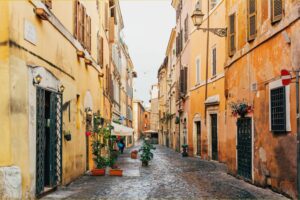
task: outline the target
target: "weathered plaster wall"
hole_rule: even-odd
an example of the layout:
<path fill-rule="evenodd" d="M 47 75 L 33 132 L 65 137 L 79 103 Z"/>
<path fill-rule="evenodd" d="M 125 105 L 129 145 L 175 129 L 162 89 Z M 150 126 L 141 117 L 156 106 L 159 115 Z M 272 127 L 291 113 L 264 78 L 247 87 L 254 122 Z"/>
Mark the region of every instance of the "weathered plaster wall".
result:
<path fill-rule="evenodd" d="M 84 173 L 86 169 L 85 121 L 86 118 L 84 100 L 87 91 L 90 91 L 93 104 L 93 113 L 103 108 L 103 90 L 99 89 L 102 87 L 99 77 L 99 72 L 94 67 L 85 65 L 82 59 L 77 58 L 75 47 L 52 25 L 47 21 L 43 21 L 37 18 L 34 13 L 32 4 L 27 1 L 21 2 L 6 1 L 0 2 L 1 8 L 8 8 L 1 10 L 1 26 L 0 43 L 4 41 L 7 42 L 6 46 L 1 44 L 0 49 L 0 72 L 1 105 L 0 110 L 1 128 L 3 132 L 0 149 L 0 166 L 6 166 L 15 165 L 20 168 L 22 189 L 22 198 L 33 198 L 35 195 L 35 163 L 36 147 L 35 134 L 35 100 L 33 99 L 35 95 L 35 88 L 32 84 L 32 77 L 29 72 L 29 66 L 39 66 L 50 72 L 55 77 L 65 86 L 64 97 L 63 96 L 64 104 L 71 105 L 63 113 L 63 131 L 71 131 L 72 139 L 69 143 L 63 139 L 63 185 L 68 183 Z M 24 40 L 24 24 L 26 20 L 34 26 L 36 33 L 36 44 L 32 44 Z M 96 9 L 96 1 L 85 1 L 85 5 L 93 21 L 93 27 L 97 27 L 99 22 L 98 12 Z M 59 16 L 64 15 L 68 19 L 73 16 L 73 9 L 62 10 L 58 7 L 61 3 L 54 2 L 53 12 Z M 96 36 L 98 30 L 92 29 L 92 56 L 96 60 L 97 55 L 97 45 Z M 73 26 L 73 20 L 61 21 L 66 23 L 67 29 Z M 67 6 L 73 7 L 72 2 L 65 2 Z M 48 77 L 43 76 L 41 87 Z M 11 40 L 11 45 L 8 49 L 8 38 Z"/>
<path fill-rule="evenodd" d="M 269 131 L 269 93 L 270 85 L 280 81 L 280 69 L 286 69 L 291 70 L 299 68 L 299 32 L 300 28 L 299 15 L 299 1 L 284 1 L 285 14 L 279 23 L 272 25 L 270 21 L 270 16 L 268 13 L 269 5 L 264 1 L 258 4 L 258 11 L 257 38 L 251 43 L 247 43 L 245 34 L 246 26 L 241 19 L 238 20 L 237 29 L 237 53 L 230 59 L 228 59 L 226 71 L 226 88 L 229 92 L 227 102 L 228 109 L 226 117 L 227 125 L 227 163 L 230 174 L 237 174 L 236 141 L 236 118 L 231 115 L 231 111 L 229 107 L 229 103 L 244 99 L 249 103 L 254 105 L 254 113 L 248 116 L 253 117 L 254 136 L 253 141 L 254 150 L 253 157 L 253 182 L 258 185 L 265 186 L 270 186 L 274 189 L 291 197 L 296 198 L 297 191 L 296 190 L 296 129 L 295 84 L 293 83 L 288 87 L 290 91 L 289 96 L 290 116 L 287 117 L 290 119 L 291 130 L 286 133 L 277 134 Z M 245 2 L 230 0 L 227 5 L 228 11 L 227 15 L 237 11 L 238 18 L 246 18 Z M 257 90 L 252 89 L 253 84 L 257 84 Z M 286 40 L 286 36 L 291 41 L 290 45 Z"/>
<path fill-rule="evenodd" d="M 205 92 L 206 70 L 206 62 L 207 52 L 206 48 L 207 44 L 207 32 L 200 30 L 196 31 L 193 27 L 190 36 L 191 50 L 189 78 L 190 98 L 189 121 L 188 125 L 189 129 L 189 146 L 191 146 L 191 154 L 196 155 L 196 149 L 195 145 L 197 144 L 195 131 L 196 131 L 194 118 L 200 115 L 201 127 L 201 157 L 205 159 L 211 159 L 211 135 L 210 114 L 214 113 L 218 115 L 218 158 L 221 163 L 226 161 L 226 137 L 225 126 L 226 122 L 225 117 L 225 107 L 224 84 L 224 70 L 226 41 L 224 37 L 219 37 L 210 32 L 209 34 L 208 55 L 208 75 L 207 98 L 217 95 L 219 96 L 220 103 L 216 106 L 208 106 L 206 116 L 205 118 Z M 226 27 L 226 19 L 223 17 L 226 12 L 226 1 L 222 0 L 209 12 L 210 27 Z M 212 76 L 212 50 L 215 46 L 217 54 L 216 66 L 217 76 Z M 207 2 L 202 0 L 202 10 L 205 15 L 203 22 L 202 27 L 207 27 Z M 200 82 L 197 82 L 197 73 L 196 64 L 198 59 L 200 63 Z M 200 43 L 202 48 L 198 48 Z"/>

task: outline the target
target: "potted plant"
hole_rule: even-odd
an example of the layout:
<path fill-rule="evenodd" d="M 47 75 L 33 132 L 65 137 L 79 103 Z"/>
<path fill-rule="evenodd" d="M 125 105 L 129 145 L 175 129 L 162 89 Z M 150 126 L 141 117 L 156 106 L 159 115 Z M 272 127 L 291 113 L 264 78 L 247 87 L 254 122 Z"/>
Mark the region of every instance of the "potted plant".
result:
<path fill-rule="evenodd" d="M 149 142 L 149 138 L 146 138 L 144 141 L 143 145 L 142 146 L 139 150 L 140 153 L 141 151 L 141 157 L 140 155 L 141 159 L 140 159 L 142 162 L 142 166 L 147 166 L 149 165 L 149 161 L 153 159 L 153 152 L 152 154 L 151 150 L 155 150 L 156 148 Z"/>
<path fill-rule="evenodd" d="M 187 144 L 183 144 L 182 147 L 182 157 L 188 157 L 188 145 Z"/>
<path fill-rule="evenodd" d="M 64 137 L 66 141 L 71 141 L 72 137 L 71 132 L 69 131 L 65 131 L 64 133 Z"/>
<path fill-rule="evenodd" d="M 93 160 L 95 164 L 95 168 L 92 171 L 92 175 L 96 176 L 105 175 L 105 171 L 107 164 L 107 159 L 101 155 L 102 148 L 103 149 L 106 145 L 106 141 L 105 136 L 107 128 L 104 128 L 102 123 L 99 123 L 100 116 L 96 114 L 94 116 L 94 131 L 92 134 L 93 140 L 91 145 L 92 147 Z"/>
<path fill-rule="evenodd" d="M 116 164 L 117 158 L 118 160 L 119 153 L 118 151 L 114 149 L 114 144 L 115 144 L 117 140 L 116 136 L 112 136 L 111 134 L 111 130 L 114 127 L 110 126 L 109 133 L 108 132 L 107 136 L 109 139 L 109 153 L 108 164 L 110 168 L 109 175 L 112 176 L 122 176 L 123 174 L 123 170 L 119 168 Z"/>
<path fill-rule="evenodd" d="M 243 118 L 244 117 L 249 113 L 251 113 L 253 110 L 252 106 L 247 104 L 245 101 L 241 101 L 243 102 L 231 103 L 230 106 L 232 111 L 232 115 L 236 117 L 238 115 Z"/>
<path fill-rule="evenodd" d="M 138 151 L 139 150 L 134 150 L 132 151 L 131 152 L 131 158 L 133 159 L 137 159 Z"/>

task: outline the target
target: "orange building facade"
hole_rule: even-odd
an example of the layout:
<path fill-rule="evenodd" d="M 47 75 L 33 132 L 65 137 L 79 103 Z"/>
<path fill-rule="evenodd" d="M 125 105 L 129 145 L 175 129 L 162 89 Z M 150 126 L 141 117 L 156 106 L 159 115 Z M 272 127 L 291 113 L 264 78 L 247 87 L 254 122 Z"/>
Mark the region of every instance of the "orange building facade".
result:
<path fill-rule="evenodd" d="M 171 58 L 175 73 L 175 77 L 171 76 L 171 81 L 176 83 L 176 115 L 170 127 L 175 126 L 175 133 L 171 143 L 162 142 L 162 144 L 179 150 L 184 143 L 188 145 L 189 156 L 195 156 L 202 159 L 218 161 L 227 164 L 229 173 L 258 186 L 268 187 L 291 198 L 297 198 L 297 123 L 295 77 L 289 86 L 282 86 L 280 72 L 283 68 L 291 71 L 298 70 L 300 66 L 300 21 L 300 1 L 290 0 L 243 0 L 173 0 L 172 5 L 176 11 L 176 26 L 172 31 L 176 31 L 175 40 L 175 59 Z M 197 5 L 204 15 L 199 31 L 194 25 L 191 17 Z M 159 76 L 159 85 L 168 85 L 169 77 Z M 217 28 L 224 32 L 204 31 L 200 29 Z M 160 95 L 168 93 L 164 88 L 159 88 Z M 167 112 L 162 105 L 159 112 Z M 166 63 L 170 62 L 170 55 L 168 54 Z"/>

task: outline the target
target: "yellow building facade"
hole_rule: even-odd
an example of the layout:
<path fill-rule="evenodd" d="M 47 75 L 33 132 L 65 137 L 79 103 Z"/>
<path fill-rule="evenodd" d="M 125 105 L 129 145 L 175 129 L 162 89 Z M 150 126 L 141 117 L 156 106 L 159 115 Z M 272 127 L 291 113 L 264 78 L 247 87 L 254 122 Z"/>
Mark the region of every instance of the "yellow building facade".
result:
<path fill-rule="evenodd" d="M 1 184 L 0 193 L 6 198 L 34 198 L 58 186 L 67 184 L 94 167 L 90 148 L 91 140 L 87 135 L 93 131 L 93 115 L 97 114 L 104 118 L 106 123 L 110 123 L 112 110 L 111 81 L 111 56 L 110 43 L 113 39 L 112 29 L 109 22 L 113 12 L 108 0 L 87 1 L 83 0 L 72 1 L 0 1 L 0 30 L 0 69 L 1 95 L 0 118 L 2 130 L 2 136 L 0 148 L 0 163 L 1 183 L 13 181 L 14 188 L 10 188 L 9 184 Z"/>
<path fill-rule="evenodd" d="M 225 107 L 224 84 L 224 69 L 226 41 L 225 37 L 218 36 L 208 31 L 197 30 L 193 27 L 190 34 L 191 48 L 190 71 L 189 75 L 190 95 L 189 130 L 189 142 L 190 154 L 207 159 L 217 160 L 222 162 L 226 161 L 225 151 L 226 147 L 225 120 Z M 203 28 L 208 28 L 208 22 L 210 28 L 226 28 L 226 21 L 223 16 L 225 12 L 226 4 L 225 0 L 221 0 L 214 4 L 208 4 L 208 1 L 199 1 L 201 10 L 204 14 L 203 22 L 201 26 Z M 197 1 L 195 3 L 192 7 L 195 8 Z M 199 48 L 199 44 L 201 44 L 201 48 Z"/>

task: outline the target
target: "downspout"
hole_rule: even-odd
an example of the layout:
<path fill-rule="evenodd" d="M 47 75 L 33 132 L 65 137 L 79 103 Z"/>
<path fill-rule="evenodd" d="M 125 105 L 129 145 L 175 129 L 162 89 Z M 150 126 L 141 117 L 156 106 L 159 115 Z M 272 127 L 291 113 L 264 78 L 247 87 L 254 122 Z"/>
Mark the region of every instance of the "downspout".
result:
<path fill-rule="evenodd" d="M 206 54 L 206 73 L 205 90 L 205 101 L 206 101 L 208 94 L 208 65 L 209 59 L 208 61 L 209 53 L 209 31 L 207 31 L 207 37 Z M 209 4 L 209 0 L 207 0 L 207 29 L 209 29 L 210 25 L 209 6 L 210 8 Z M 204 122 L 206 126 L 207 116 L 207 107 L 208 106 L 204 105 L 205 107 L 205 111 L 204 115 L 205 119 Z"/>

